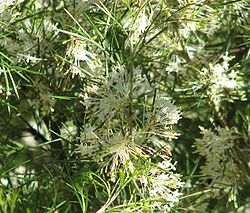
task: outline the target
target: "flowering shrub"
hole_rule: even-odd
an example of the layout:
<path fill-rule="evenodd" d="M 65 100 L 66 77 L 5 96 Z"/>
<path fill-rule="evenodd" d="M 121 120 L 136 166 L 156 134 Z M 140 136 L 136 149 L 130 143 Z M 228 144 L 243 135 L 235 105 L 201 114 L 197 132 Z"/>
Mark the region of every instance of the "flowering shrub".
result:
<path fill-rule="evenodd" d="M 67 0 L 0 0 L 0 139 L 1 143 L 0 156 L 0 204 L 1 212 L 203 212 L 247 212 L 250 208 L 249 185 L 250 177 L 249 156 L 250 124 L 249 85 L 250 81 L 249 70 L 249 0 L 228 1 L 206 0 L 155 0 L 139 1 L 117 0 L 113 1 Z"/>

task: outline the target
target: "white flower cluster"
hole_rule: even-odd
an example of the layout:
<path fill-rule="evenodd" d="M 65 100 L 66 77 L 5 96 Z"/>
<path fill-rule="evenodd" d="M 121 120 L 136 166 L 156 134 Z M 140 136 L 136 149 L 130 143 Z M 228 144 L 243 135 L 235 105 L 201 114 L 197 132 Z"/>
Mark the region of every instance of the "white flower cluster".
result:
<path fill-rule="evenodd" d="M 212 188 L 212 192 L 218 196 L 223 192 L 228 195 L 228 202 L 233 202 L 235 208 L 238 208 L 238 200 L 237 196 L 238 192 L 238 185 L 244 178 L 243 172 L 241 166 L 243 162 L 240 159 L 235 148 L 238 144 L 240 136 L 236 133 L 235 129 L 229 129 L 217 127 L 214 131 L 202 129 L 202 133 L 203 137 L 196 140 L 195 144 L 197 151 L 200 155 L 205 157 L 205 164 L 199 168 L 201 168 L 201 174 L 204 176 L 200 179 L 205 181 L 204 184 L 209 184 Z"/>
<path fill-rule="evenodd" d="M 175 169 L 175 167 L 170 160 L 164 160 L 166 161 L 159 162 L 157 166 L 158 167 L 152 167 L 149 171 L 149 173 L 145 173 L 144 175 L 139 177 L 139 180 L 142 186 L 142 190 L 145 196 L 147 194 L 154 200 L 152 206 L 156 209 L 161 210 L 161 212 L 169 212 L 176 202 L 177 203 L 179 200 L 179 196 L 182 194 L 178 191 L 183 185 L 184 183 L 180 181 L 180 177 L 179 175 L 174 173 Z"/>
<path fill-rule="evenodd" d="M 232 69 L 229 73 L 229 63 L 233 58 L 234 57 L 229 57 L 225 55 L 225 56 L 222 57 L 224 62 L 215 64 L 216 65 L 209 64 L 210 70 L 212 71 L 211 82 L 214 85 L 215 89 L 223 88 L 228 89 L 237 89 L 238 86 L 236 78 L 237 76 L 235 71 L 233 70 Z"/>
<path fill-rule="evenodd" d="M 181 114 L 179 109 L 165 97 L 157 97 L 157 98 L 153 112 L 148 112 L 145 114 L 146 120 L 147 121 L 145 124 L 144 129 L 148 134 L 148 140 L 150 140 L 156 147 L 160 148 L 166 146 L 165 142 L 164 142 L 163 138 L 168 141 L 173 141 L 171 140 L 176 139 L 179 134 L 175 132 L 172 128 L 172 125 L 177 124 L 177 123 L 181 118 Z"/>
<path fill-rule="evenodd" d="M 42 61 L 41 56 L 45 50 L 49 45 L 48 40 L 53 40 L 57 37 L 58 33 L 56 30 L 56 25 L 49 16 L 46 16 L 39 18 L 34 19 L 29 13 L 33 13 L 37 13 L 41 8 L 46 1 L 38 0 L 40 1 L 30 1 L 30 2 L 22 0 L 0 0 L 0 32 L 3 33 L 0 39 L 1 46 L 5 48 L 11 56 L 10 58 L 16 63 L 24 62 L 27 63 L 35 63 L 39 61 Z M 30 12 L 24 16 L 28 16 L 23 19 L 19 6 L 22 2 L 28 9 L 30 7 Z M 12 33 L 8 32 L 9 29 L 15 29 Z M 21 20 L 17 22 L 17 20 Z"/>
<path fill-rule="evenodd" d="M 92 85 L 86 88 L 83 104 L 85 106 L 90 118 L 104 124 L 107 129 L 112 128 L 108 133 L 99 132 L 95 138 L 99 138 L 100 141 L 110 141 L 110 137 L 117 141 L 117 137 L 122 141 L 137 141 L 136 143 L 141 146 L 142 141 L 149 140 L 159 148 L 165 146 L 163 141 L 159 138 L 164 138 L 168 140 L 174 139 L 178 134 L 172 130 L 172 126 L 177 123 L 180 118 L 180 112 L 178 108 L 166 98 L 159 96 L 155 97 L 154 107 L 150 102 L 149 107 L 146 99 L 147 95 L 152 95 L 152 89 L 148 81 L 146 76 L 141 75 L 141 69 L 139 68 L 133 69 L 131 74 L 124 66 L 119 66 L 115 68 L 107 79 L 103 79 L 103 82 L 99 85 Z M 116 135 L 118 130 L 123 132 L 119 137 L 113 135 Z M 140 105 L 144 106 L 144 114 L 140 109 Z M 133 133 L 128 140 L 127 132 Z M 121 139 L 121 135 L 126 138 L 125 140 Z M 131 128 L 136 131 L 131 132 Z M 100 140 L 105 134 L 105 138 Z M 113 144 L 109 142 L 108 144 Z"/>
<path fill-rule="evenodd" d="M 90 44 L 87 45 L 87 43 L 83 41 L 76 39 L 74 39 L 69 45 L 68 47 L 67 54 L 70 58 L 71 65 L 69 71 L 67 72 L 71 73 L 72 77 L 79 75 L 81 77 L 86 77 L 86 73 L 89 73 L 90 75 L 97 76 L 99 75 L 99 71 L 102 66 L 100 60 Z M 92 50 L 90 51 L 86 50 L 88 49 Z"/>
<path fill-rule="evenodd" d="M 166 160 L 171 158 L 168 141 L 176 138 L 178 134 L 171 128 L 177 123 L 180 118 L 180 110 L 168 99 L 159 95 L 153 96 L 153 90 L 146 76 L 142 74 L 142 70 L 138 67 L 130 70 L 120 65 L 113 68 L 112 72 L 106 77 L 95 83 L 91 82 L 91 86 L 86 86 L 83 103 L 86 109 L 86 122 L 83 128 L 80 140 L 81 142 L 77 147 L 75 152 L 80 154 L 83 159 L 90 159 L 98 163 L 111 178 L 112 182 L 116 180 L 120 168 L 124 168 L 127 172 L 135 174 L 136 168 L 138 158 L 149 158 L 156 155 L 161 158 Z M 166 209 L 170 208 L 173 203 L 177 202 L 179 194 L 178 190 L 181 186 L 179 176 L 165 171 L 174 170 L 174 166 L 168 161 L 160 163 L 157 168 L 150 167 L 148 183 L 145 187 L 149 197 L 164 200 L 164 205 Z M 153 206 L 163 206 L 162 202 L 156 202 Z"/>
<path fill-rule="evenodd" d="M 211 179 L 211 184 L 215 186 L 222 186 L 226 188 L 226 186 L 233 186 L 237 180 L 240 173 L 239 168 L 237 163 L 237 159 L 232 148 L 236 145 L 238 137 L 234 129 L 227 129 L 218 127 L 215 132 L 209 130 L 203 129 L 202 132 L 203 137 L 196 140 L 195 144 L 197 151 L 200 155 L 205 157 L 205 165 L 201 167 L 201 172 L 205 177 L 205 179 Z"/>
<path fill-rule="evenodd" d="M 243 80 L 243 78 L 238 71 L 233 68 L 230 68 L 229 64 L 232 60 L 235 57 L 228 57 L 227 54 L 221 57 L 222 61 L 220 61 L 214 64 L 210 63 L 208 68 L 203 68 L 202 70 L 204 78 L 203 79 L 203 84 L 207 85 L 209 89 L 208 88 L 207 93 L 217 110 L 219 109 L 221 101 L 229 98 L 232 100 L 236 99 L 245 100 L 246 98 L 246 93 L 244 88 L 246 87 L 245 83 Z M 235 68 L 240 65 L 236 64 L 234 66 Z"/>
<path fill-rule="evenodd" d="M 16 0 L 0 0 L 0 14 L 4 12 L 8 7 L 15 4 L 16 2 Z"/>
<path fill-rule="evenodd" d="M 184 61 L 185 63 L 184 59 L 181 58 L 174 55 L 171 59 L 171 60 L 166 67 L 166 72 L 170 73 L 175 72 L 177 73 L 183 71 L 184 69 Z"/>

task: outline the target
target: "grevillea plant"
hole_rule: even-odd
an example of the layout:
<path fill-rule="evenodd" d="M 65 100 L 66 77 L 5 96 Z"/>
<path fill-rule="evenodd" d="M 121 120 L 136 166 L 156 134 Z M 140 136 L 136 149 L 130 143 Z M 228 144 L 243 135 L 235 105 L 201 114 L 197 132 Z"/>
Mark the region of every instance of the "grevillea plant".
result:
<path fill-rule="evenodd" d="M 247 212 L 250 208 L 250 182 L 249 153 L 250 147 L 249 64 L 250 0 L 144 0 L 0 0 L 0 185 L 0 212 L 126 212 Z"/>

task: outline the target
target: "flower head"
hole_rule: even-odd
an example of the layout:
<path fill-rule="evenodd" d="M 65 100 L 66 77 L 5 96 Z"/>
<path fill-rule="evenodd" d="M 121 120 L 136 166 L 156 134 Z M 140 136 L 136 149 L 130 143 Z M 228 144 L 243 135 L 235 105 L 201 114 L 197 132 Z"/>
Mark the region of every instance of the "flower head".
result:
<path fill-rule="evenodd" d="M 93 94 L 89 94 L 85 99 L 83 103 L 87 108 L 93 111 L 93 115 L 101 121 L 105 121 L 112 118 L 116 116 L 127 117 L 126 115 L 128 112 L 128 108 L 132 101 L 137 100 L 141 95 L 146 94 L 149 90 L 150 86 L 146 76 L 141 75 L 141 69 L 137 68 L 133 70 L 132 81 L 131 80 L 131 76 L 129 72 L 123 66 L 119 66 L 114 68 L 113 72 L 108 77 L 104 79 L 104 82 L 99 85 L 99 89 L 94 92 Z"/>
<path fill-rule="evenodd" d="M 227 185 L 233 185 L 239 174 L 239 168 L 237 164 L 237 159 L 234 153 L 233 148 L 239 136 L 236 134 L 234 129 L 227 129 L 218 127 L 214 133 L 210 130 L 203 129 L 202 131 L 203 137 L 196 140 L 195 145 L 198 153 L 206 158 L 205 164 L 201 168 L 201 173 L 207 178 L 212 178 L 212 184 L 216 184 L 220 183 Z"/>

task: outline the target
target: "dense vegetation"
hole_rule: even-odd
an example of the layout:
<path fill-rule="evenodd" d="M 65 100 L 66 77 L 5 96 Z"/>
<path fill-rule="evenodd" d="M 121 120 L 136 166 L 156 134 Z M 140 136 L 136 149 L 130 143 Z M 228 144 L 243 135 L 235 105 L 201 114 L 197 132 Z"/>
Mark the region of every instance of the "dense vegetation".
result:
<path fill-rule="evenodd" d="M 134 0 L 0 0 L 0 186 L 0 212 L 8 213 L 63 212 L 205 212 L 250 212 L 250 97 L 249 93 L 250 77 L 250 0 Z"/>

